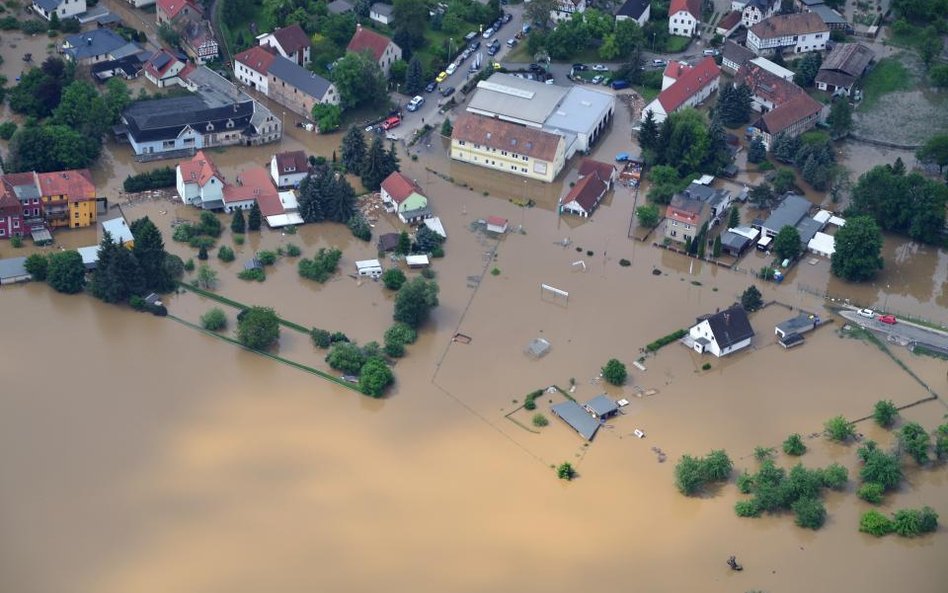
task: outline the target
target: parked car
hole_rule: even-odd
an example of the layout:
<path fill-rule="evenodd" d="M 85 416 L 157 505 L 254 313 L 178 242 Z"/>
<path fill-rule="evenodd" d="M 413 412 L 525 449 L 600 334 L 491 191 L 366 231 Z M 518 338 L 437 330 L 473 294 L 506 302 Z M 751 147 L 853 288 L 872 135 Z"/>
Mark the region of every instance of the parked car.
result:
<path fill-rule="evenodd" d="M 411 112 L 417 111 L 425 102 L 425 98 L 419 95 L 414 97 L 406 106 L 406 109 Z"/>
<path fill-rule="evenodd" d="M 629 82 L 625 80 L 614 80 L 611 85 L 614 90 L 620 90 L 624 89 L 629 88 Z"/>
<path fill-rule="evenodd" d="M 893 325 L 897 323 L 896 316 L 889 314 L 879 316 L 879 322 L 886 324 Z"/>
<path fill-rule="evenodd" d="M 494 56 L 499 52 L 498 48 L 494 46 L 490 46 L 487 50 L 487 54 L 490 56 Z"/>
<path fill-rule="evenodd" d="M 605 65 L 601 64 L 594 64 L 596 65 L 592 66 L 592 70 L 599 72 L 603 72 L 608 71 L 608 69 Z"/>
<path fill-rule="evenodd" d="M 502 18 L 503 23 L 509 23 L 512 18 L 512 14 L 504 12 Z"/>
<path fill-rule="evenodd" d="M 480 40 L 475 40 L 470 44 L 469 48 L 473 51 L 472 52 L 477 50 L 480 48 L 481 44 Z"/>
<path fill-rule="evenodd" d="M 518 43 L 517 39 L 513 38 L 509 38 L 506 43 L 508 47 L 514 47 Z"/>
<path fill-rule="evenodd" d="M 703 56 L 710 57 L 714 57 L 720 54 L 719 50 L 715 49 L 705 49 L 703 52 Z"/>
<path fill-rule="evenodd" d="M 441 95 L 444 97 L 448 97 L 455 93 L 455 87 L 446 87 L 441 91 Z"/>
<path fill-rule="evenodd" d="M 543 72 L 546 70 L 539 64 L 535 63 L 531 63 L 529 66 L 529 70 L 535 72 Z"/>
<path fill-rule="evenodd" d="M 433 81 L 431 81 L 424 88 L 425 92 L 430 93 L 434 92 L 437 87 L 437 82 Z"/>
<path fill-rule="evenodd" d="M 447 72 L 443 71 L 435 78 L 436 82 L 439 83 L 443 82 L 448 76 Z"/>
<path fill-rule="evenodd" d="M 667 61 L 666 60 L 655 58 L 657 59 L 653 59 L 650 63 L 651 67 L 656 68 L 662 68 L 666 66 L 667 65 Z"/>
<path fill-rule="evenodd" d="M 496 31 L 492 28 L 494 27 L 490 27 L 484 31 L 482 35 L 483 39 L 488 39 L 492 37 L 495 32 Z"/>
<path fill-rule="evenodd" d="M 400 118 L 396 116 L 392 116 L 382 122 L 381 128 L 386 131 L 394 128 L 399 126 L 401 122 Z"/>
<path fill-rule="evenodd" d="M 596 75 L 591 79 L 591 83 L 594 84 L 598 85 L 599 84 L 603 81 L 604 77 L 601 75 Z"/>
<path fill-rule="evenodd" d="M 445 70 L 445 74 L 448 76 L 453 75 L 457 68 L 457 67 L 456 63 L 452 63 L 447 66 Z"/>
<path fill-rule="evenodd" d="M 857 311 L 857 314 L 865 318 L 872 319 L 875 317 L 875 312 L 870 309 L 865 308 Z"/>
<path fill-rule="evenodd" d="M 580 63 L 577 63 L 572 65 L 572 69 L 577 72 L 582 71 L 588 70 L 588 66 L 584 64 Z"/>

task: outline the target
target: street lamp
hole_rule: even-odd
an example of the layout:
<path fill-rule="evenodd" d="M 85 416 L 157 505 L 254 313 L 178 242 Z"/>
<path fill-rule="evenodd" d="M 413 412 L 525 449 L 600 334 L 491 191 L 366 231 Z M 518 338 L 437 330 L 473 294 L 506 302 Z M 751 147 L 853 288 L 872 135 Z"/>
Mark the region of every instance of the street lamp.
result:
<path fill-rule="evenodd" d="M 451 50 L 453 43 L 453 37 L 449 38 L 447 61 L 450 62 L 451 60 L 451 54 L 452 56 Z"/>

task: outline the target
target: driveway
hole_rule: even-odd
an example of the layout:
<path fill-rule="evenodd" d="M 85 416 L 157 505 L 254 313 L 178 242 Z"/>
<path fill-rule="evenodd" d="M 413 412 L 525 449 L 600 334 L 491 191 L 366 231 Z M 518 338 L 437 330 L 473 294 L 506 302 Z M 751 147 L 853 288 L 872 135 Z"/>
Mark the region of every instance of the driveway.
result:
<path fill-rule="evenodd" d="M 917 324 L 899 319 L 897 323 L 892 325 L 881 323 L 878 319 L 878 314 L 872 320 L 858 315 L 855 311 L 845 310 L 839 313 L 846 319 L 862 327 L 885 335 L 888 340 L 905 345 L 916 343 L 932 347 L 948 353 L 948 332 L 939 331 Z"/>

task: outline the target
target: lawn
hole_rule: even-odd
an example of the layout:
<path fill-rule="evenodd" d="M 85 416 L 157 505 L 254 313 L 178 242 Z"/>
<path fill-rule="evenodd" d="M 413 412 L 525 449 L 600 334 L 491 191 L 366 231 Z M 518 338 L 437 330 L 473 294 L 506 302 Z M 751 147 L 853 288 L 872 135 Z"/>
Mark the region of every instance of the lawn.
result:
<path fill-rule="evenodd" d="M 633 85 L 631 88 L 637 93 L 642 96 L 646 105 L 647 105 L 657 97 L 660 92 L 660 89 L 656 89 L 652 87 L 641 85 Z"/>
<path fill-rule="evenodd" d="M 664 53 L 676 53 L 685 51 L 690 44 L 692 38 L 677 36 L 669 36 L 665 44 L 665 46 L 661 51 Z"/>
<path fill-rule="evenodd" d="M 897 91 L 910 90 L 913 86 L 912 76 L 902 63 L 895 57 L 881 59 L 864 79 L 863 88 L 863 101 L 860 109 L 868 110 L 884 95 Z"/>

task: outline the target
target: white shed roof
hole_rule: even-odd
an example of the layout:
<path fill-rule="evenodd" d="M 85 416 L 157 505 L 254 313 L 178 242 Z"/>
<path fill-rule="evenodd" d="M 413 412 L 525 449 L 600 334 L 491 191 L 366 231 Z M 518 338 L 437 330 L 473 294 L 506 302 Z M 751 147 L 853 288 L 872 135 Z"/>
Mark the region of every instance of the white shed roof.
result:
<path fill-rule="evenodd" d="M 819 254 L 830 256 L 835 252 L 835 240 L 833 236 L 821 232 L 817 232 L 807 245 L 808 249 Z"/>
<path fill-rule="evenodd" d="M 108 231 L 111 235 L 113 241 L 118 244 L 135 241 L 133 235 L 124 218 L 116 218 L 102 222 L 102 227 L 103 231 Z"/>
<path fill-rule="evenodd" d="M 298 210 L 298 202 L 296 192 L 292 190 L 278 192 L 278 195 L 285 212 L 294 212 Z"/>
<path fill-rule="evenodd" d="M 424 220 L 425 226 L 434 232 L 445 238 L 447 238 L 445 230 L 441 222 L 439 217 L 432 217 Z"/>
<path fill-rule="evenodd" d="M 821 209 L 817 214 L 812 217 L 823 226 L 831 219 L 832 215 L 829 211 Z"/>

